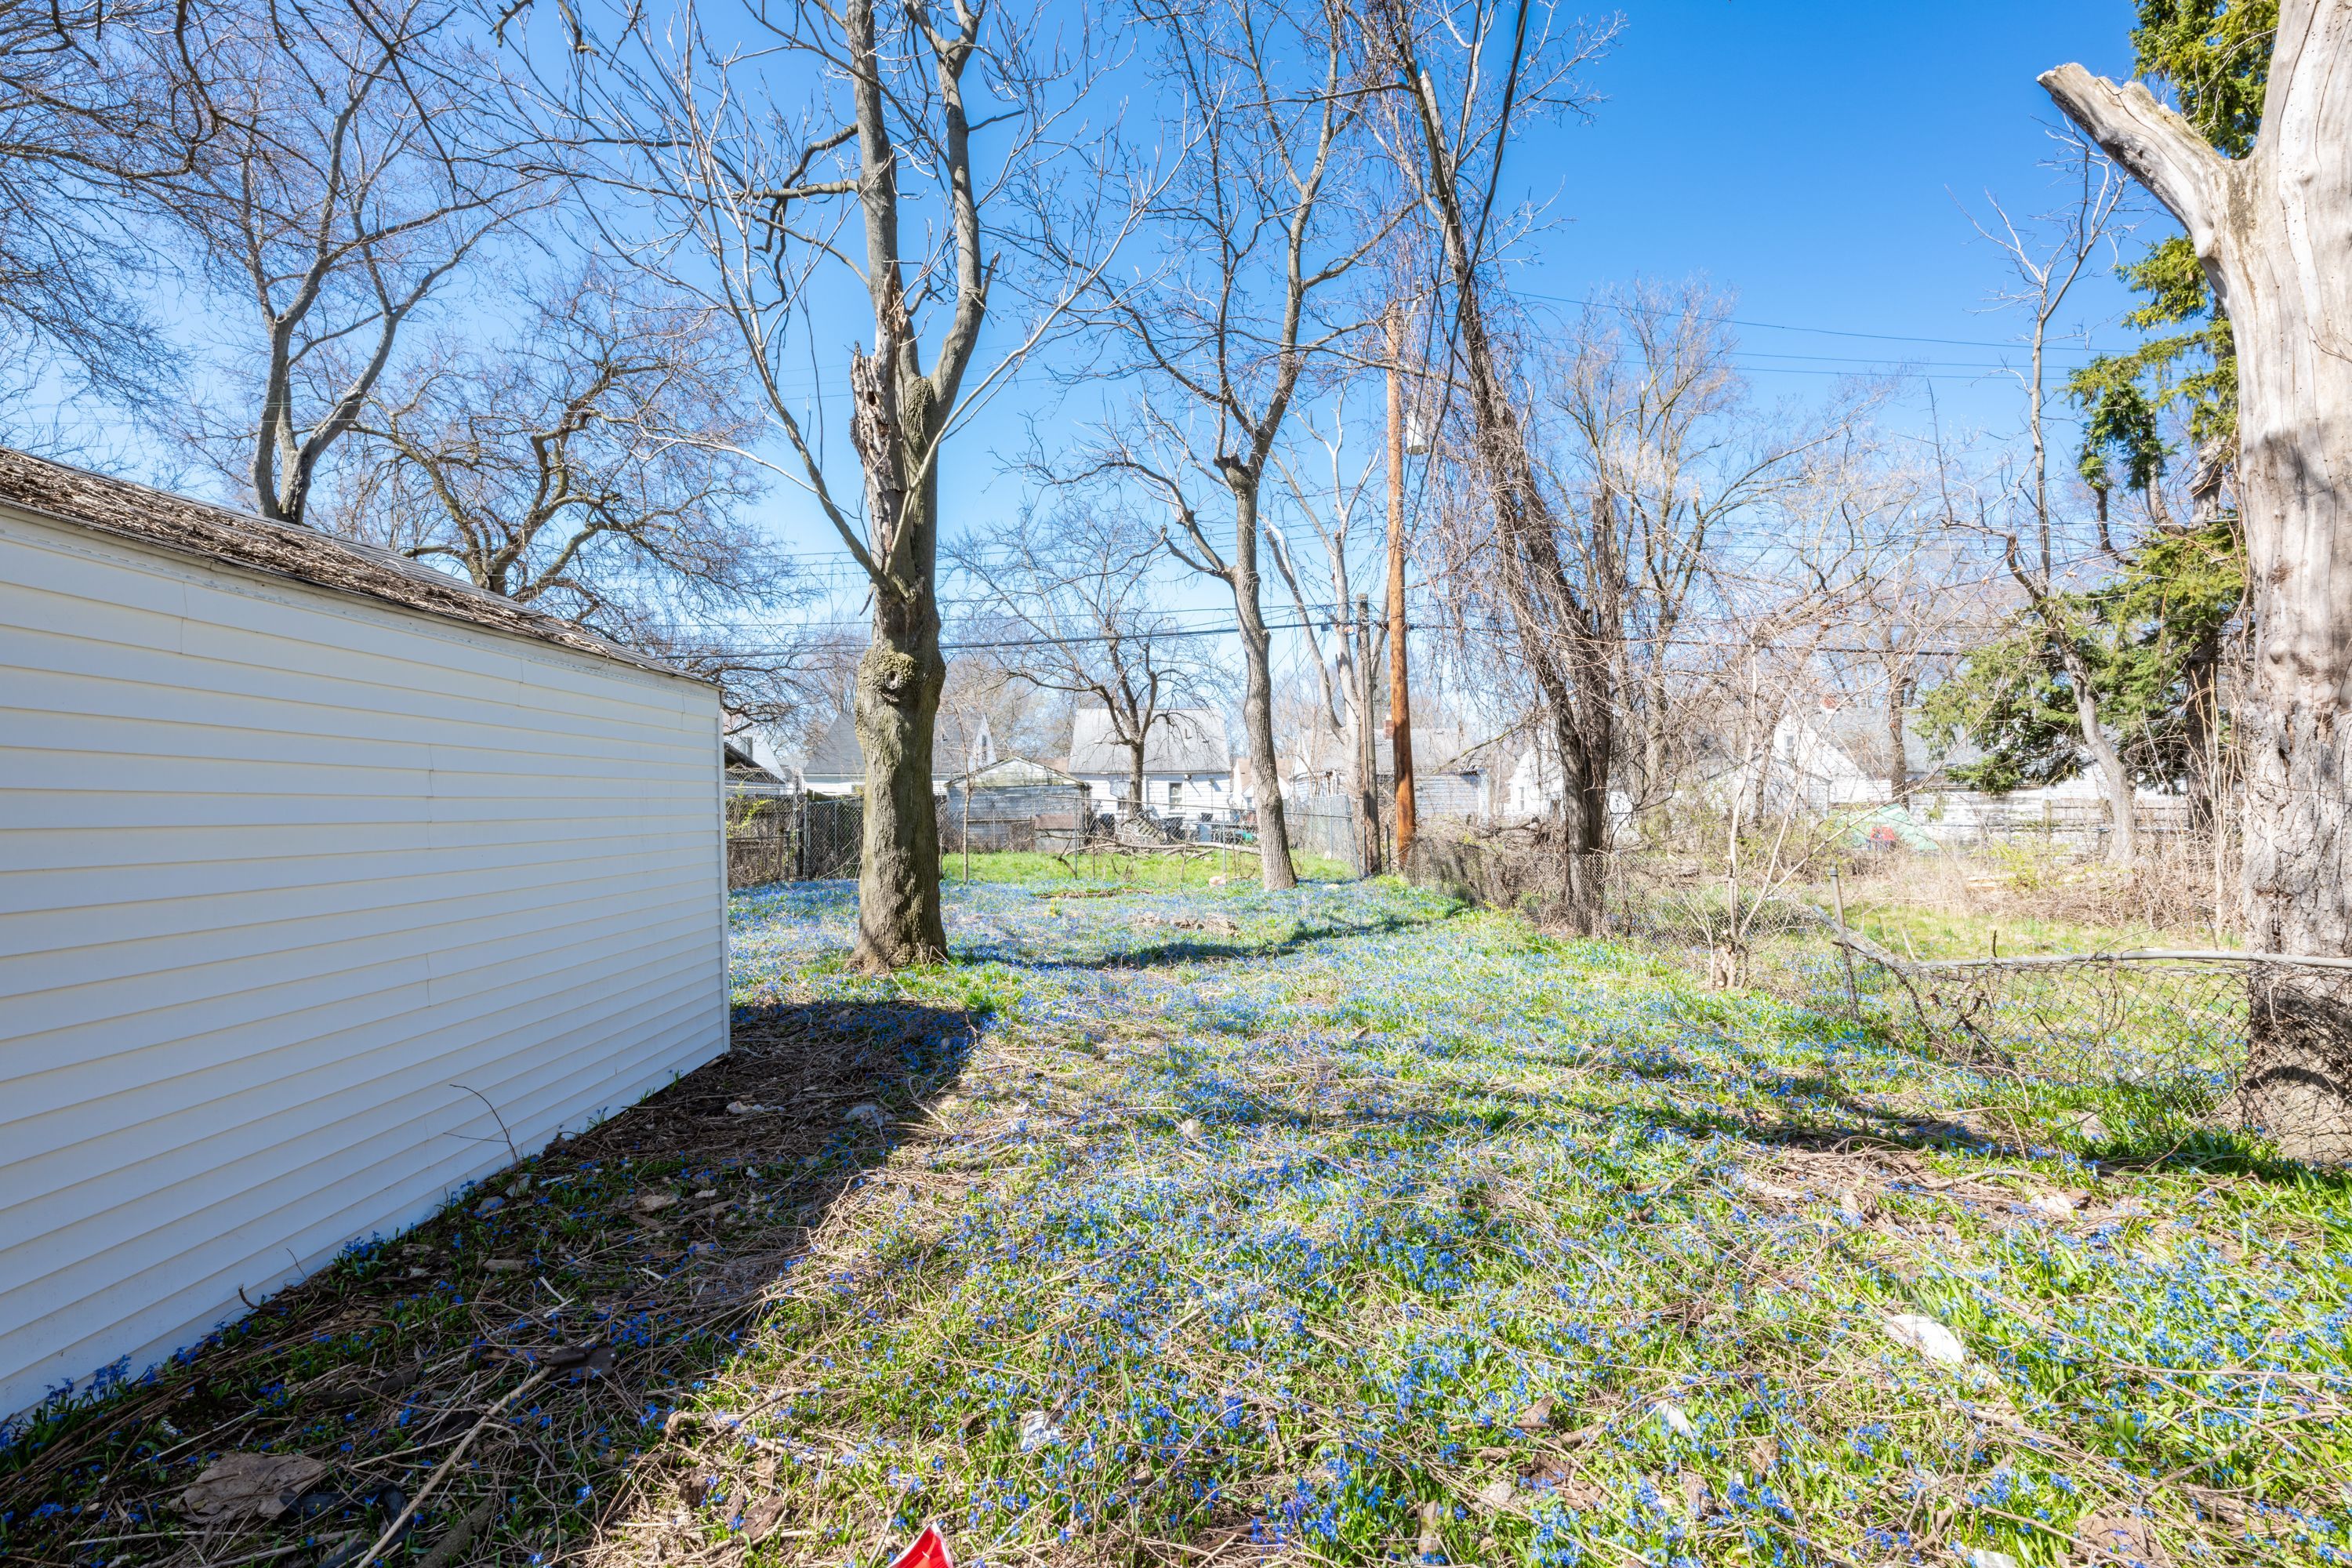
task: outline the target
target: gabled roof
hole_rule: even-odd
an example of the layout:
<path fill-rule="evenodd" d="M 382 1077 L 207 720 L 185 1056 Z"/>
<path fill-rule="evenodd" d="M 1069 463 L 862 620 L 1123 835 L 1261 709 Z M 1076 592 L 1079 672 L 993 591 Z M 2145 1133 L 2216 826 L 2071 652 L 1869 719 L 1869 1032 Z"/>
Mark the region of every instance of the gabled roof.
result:
<path fill-rule="evenodd" d="M 962 774 L 969 756 L 982 768 L 998 758 L 986 713 L 972 715 L 942 710 L 935 720 L 931 773 L 935 782 Z M 802 775 L 811 782 L 828 784 L 863 783 L 866 773 L 862 748 L 856 737 L 854 713 L 845 706 L 811 746 Z"/>
<path fill-rule="evenodd" d="M 682 679 L 696 679 L 576 625 L 536 611 L 386 550 L 89 472 L 0 447 L 0 503 L 44 519 L 262 574 L 300 582 L 495 631 L 505 632 Z"/>
<path fill-rule="evenodd" d="M 1231 773 L 1232 760 L 1223 715 L 1211 709 L 1171 710 L 1157 715 L 1146 737 L 1144 764 L 1149 775 L 1225 775 Z M 1131 754 L 1117 739 L 1109 710 L 1103 708 L 1081 709 L 1075 714 L 1068 772 L 1078 775 L 1125 776 L 1130 768 Z"/>
<path fill-rule="evenodd" d="M 975 770 L 967 780 L 961 775 L 950 783 L 961 785 L 968 782 L 972 790 L 982 792 L 992 789 L 1051 785 L 1079 789 L 1086 787 L 1079 779 L 1045 763 L 1016 755 L 1006 757 Z"/>

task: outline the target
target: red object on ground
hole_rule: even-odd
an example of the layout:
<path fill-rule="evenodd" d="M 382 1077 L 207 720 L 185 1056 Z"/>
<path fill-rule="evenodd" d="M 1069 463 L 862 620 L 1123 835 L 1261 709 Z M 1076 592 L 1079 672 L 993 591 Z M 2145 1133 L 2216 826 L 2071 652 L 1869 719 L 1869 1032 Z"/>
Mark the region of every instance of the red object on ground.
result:
<path fill-rule="evenodd" d="M 936 1523 L 928 1524 L 916 1541 L 889 1564 L 889 1568 L 953 1568 L 952 1561 L 943 1535 Z"/>

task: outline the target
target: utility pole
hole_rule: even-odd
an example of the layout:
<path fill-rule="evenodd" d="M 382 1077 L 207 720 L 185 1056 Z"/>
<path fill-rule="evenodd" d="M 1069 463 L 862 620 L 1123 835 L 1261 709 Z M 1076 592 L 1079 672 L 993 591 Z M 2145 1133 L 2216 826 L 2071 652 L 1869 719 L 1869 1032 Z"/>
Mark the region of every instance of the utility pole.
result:
<path fill-rule="evenodd" d="M 1408 683 L 1404 550 L 1404 478 L 1405 439 L 1402 381 L 1402 364 L 1405 313 L 1402 306 L 1392 305 L 1388 317 L 1387 421 L 1388 425 L 1388 582 L 1387 599 L 1396 848 L 1395 866 L 1400 875 L 1409 874 L 1411 850 L 1417 828 Z"/>
<path fill-rule="evenodd" d="M 1381 869 L 1381 842 L 1377 771 L 1377 744 L 1373 713 L 1376 682 L 1373 670 L 1369 595 L 1359 595 L 1356 608 L 1357 677 L 1357 743 L 1356 775 L 1359 782 L 1355 810 L 1359 820 L 1360 875 L 1370 877 Z"/>

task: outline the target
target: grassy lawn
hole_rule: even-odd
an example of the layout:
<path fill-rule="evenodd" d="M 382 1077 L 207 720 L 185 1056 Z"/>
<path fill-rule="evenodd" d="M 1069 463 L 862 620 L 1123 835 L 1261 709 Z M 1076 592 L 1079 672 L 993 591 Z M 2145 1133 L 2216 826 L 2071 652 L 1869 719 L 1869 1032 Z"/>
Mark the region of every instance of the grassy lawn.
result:
<path fill-rule="evenodd" d="M 2219 1130 L 2190 1139 L 2118 1112 L 2096 1144 L 2069 1129 L 2064 1089 L 2010 1085 L 1996 1125 L 1984 1078 L 1790 1001 L 1718 992 L 1677 967 L 1388 884 L 1129 886 L 1113 894 L 1033 875 L 950 889 L 950 967 L 877 981 L 844 973 L 853 900 L 839 884 L 782 886 L 736 901 L 737 1054 L 534 1165 L 537 1184 L 485 1216 L 478 1191 L 402 1244 L 360 1254 L 174 1369 L 31 1427 L 0 1460 L 0 1554 L 23 1563 L 248 1562 L 307 1540 L 300 1563 L 383 1522 L 361 1505 L 194 1540 L 167 1500 L 223 1448 L 296 1450 L 408 1493 L 478 1427 L 400 1552 L 459 1561 L 874 1564 L 936 1518 L 964 1563 L 2327 1563 L 2352 1556 L 2352 1210 L 2344 1180 L 2280 1168 Z M 548 1367 L 555 1345 L 616 1350 L 604 1376 Z M 1966 1359 L 1935 1360 L 1940 1325 Z"/>
<path fill-rule="evenodd" d="M 1255 882 L 1260 875 L 1255 853 L 1244 849 L 1181 855 L 1124 852 L 1107 848 L 1070 856 L 1014 852 L 975 852 L 969 857 L 970 881 L 1035 886 L 1073 882 L 1128 889 L 1207 888 L 1214 877 L 1229 882 Z M 1349 875 L 1347 866 L 1325 857 L 1297 852 L 1293 858 L 1299 875 L 1313 879 L 1340 879 Z M 966 857 L 952 852 L 945 857 L 944 874 L 949 883 L 960 885 L 965 881 Z"/>

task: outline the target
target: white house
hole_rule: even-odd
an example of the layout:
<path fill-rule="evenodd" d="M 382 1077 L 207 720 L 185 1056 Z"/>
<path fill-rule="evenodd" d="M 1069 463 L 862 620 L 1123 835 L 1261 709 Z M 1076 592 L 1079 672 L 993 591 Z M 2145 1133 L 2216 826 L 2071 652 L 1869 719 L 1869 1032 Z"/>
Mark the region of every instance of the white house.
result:
<path fill-rule="evenodd" d="M 720 707 L 716 689 L 388 553 L 0 450 L 0 1415 L 117 1364 L 135 1373 L 369 1236 L 404 1228 L 510 1159 L 498 1121 L 525 1152 L 624 1107 L 724 1050 L 728 1039 Z"/>
<path fill-rule="evenodd" d="M 1160 815 L 1220 816 L 1234 808 L 1234 769 L 1223 717 L 1212 709 L 1181 709 L 1160 712 L 1147 732 L 1144 758 L 1144 807 Z M 1132 752 L 1118 741 L 1108 708 L 1082 708 L 1076 712 L 1066 772 L 1087 784 L 1097 811 L 1114 805 L 1123 811 L 1130 793 Z"/>

